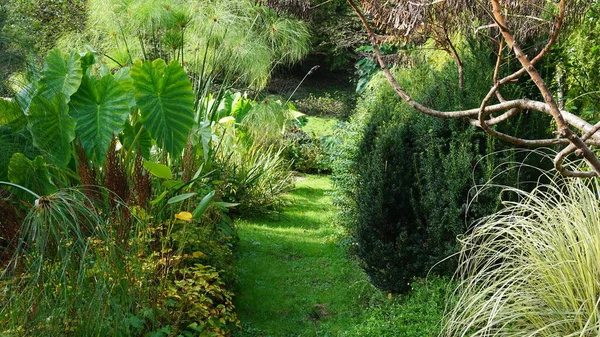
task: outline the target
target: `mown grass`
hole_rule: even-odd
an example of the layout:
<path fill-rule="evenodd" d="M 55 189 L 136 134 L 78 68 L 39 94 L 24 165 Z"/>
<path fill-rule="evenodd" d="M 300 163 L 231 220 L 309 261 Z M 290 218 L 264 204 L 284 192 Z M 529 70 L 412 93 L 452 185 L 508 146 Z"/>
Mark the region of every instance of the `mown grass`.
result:
<path fill-rule="evenodd" d="M 392 296 L 379 292 L 370 285 L 366 276 L 355 262 L 348 257 L 343 230 L 334 224 L 333 217 L 335 213 L 327 193 L 331 188 L 329 178 L 321 176 L 308 176 L 297 181 L 296 189 L 285 198 L 290 203 L 282 214 L 237 221 L 240 239 L 237 250 L 238 258 L 236 262 L 239 273 L 236 306 L 245 330 L 236 332 L 233 336 L 272 336 L 277 337 L 304 336 L 435 336 L 439 331 L 439 321 L 443 310 L 447 280 L 433 279 L 428 283 L 418 282 L 412 295 L 400 297 Z"/>
<path fill-rule="evenodd" d="M 310 135 L 314 135 L 317 139 L 325 136 L 331 135 L 334 128 L 338 124 L 338 119 L 333 117 L 307 116 L 307 123 L 303 126 L 303 130 Z"/>

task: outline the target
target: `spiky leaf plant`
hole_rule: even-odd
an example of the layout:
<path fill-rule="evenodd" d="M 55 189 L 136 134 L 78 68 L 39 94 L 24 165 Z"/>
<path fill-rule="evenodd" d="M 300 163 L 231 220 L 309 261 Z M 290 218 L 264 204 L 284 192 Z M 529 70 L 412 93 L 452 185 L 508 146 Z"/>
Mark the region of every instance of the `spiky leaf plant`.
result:
<path fill-rule="evenodd" d="M 480 221 L 469 234 L 462 238 L 459 273 L 460 284 L 456 292 L 457 300 L 447 313 L 442 336 L 597 336 L 600 332 L 600 289 L 599 285 L 600 265 L 600 185 L 598 180 L 555 180 L 552 184 L 539 186 L 530 193 L 511 188 L 506 191 L 520 196 L 519 201 L 506 203 L 503 210 Z"/>

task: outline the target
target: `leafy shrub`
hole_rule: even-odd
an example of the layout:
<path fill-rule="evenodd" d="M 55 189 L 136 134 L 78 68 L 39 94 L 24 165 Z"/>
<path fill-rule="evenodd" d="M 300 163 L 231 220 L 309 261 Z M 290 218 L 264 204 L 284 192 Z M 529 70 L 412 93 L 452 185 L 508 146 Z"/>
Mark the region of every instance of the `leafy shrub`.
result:
<path fill-rule="evenodd" d="M 292 163 L 292 169 L 299 172 L 308 173 L 326 173 L 330 171 L 330 156 L 328 155 L 326 147 L 328 139 L 327 137 L 320 138 L 312 137 L 299 127 L 292 127 L 286 135 L 286 141 L 287 145 L 285 149 L 285 155 Z"/>
<path fill-rule="evenodd" d="M 344 218 L 355 241 L 352 250 L 359 258 L 363 267 L 375 285 L 391 292 L 407 291 L 413 278 L 425 276 L 434 265 L 433 273 L 451 274 L 457 262 L 453 259 L 445 259 L 458 250 L 456 236 L 463 233 L 472 220 L 494 211 L 498 205 L 497 190 L 487 190 L 469 205 L 469 191 L 476 185 L 486 183 L 494 174 L 494 168 L 503 161 L 518 161 L 522 159 L 513 151 L 500 152 L 496 155 L 483 156 L 502 149 L 502 145 L 487 139 L 486 135 L 476 130 L 463 120 L 442 120 L 420 114 L 406 106 L 379 74 L 375 76 L 358 106 L 358 115 L 364 115 L 353 120 L 359 124 L 345 131 L 350 144 L 357 144 L 357 150 L 342 146 L 336 157 L 338 161 L 334 166 L 334 183 L 343 190 L 337 194 L 336 202 L 344 207 Z M 453 110 L 476 104 L 487 93 L 488 83 L 480 74 L 480 68 L 493 66 L 488 58 L 467 55 L 473 68 L 466 72 L 468 86 L 462 91 L 452 84 L 457 72 L 452 64 L 437 70 L 424 66 L 409 70 L 397 68 L 396 76 L 418 101 L 442 110 Z M 543 117 L 524 115 L 519 122 L 504 127 L 530 137 L 525 133 L 545 132 L 543 128 L 533 128 Z M 524 169 L 503 175 L 505 184 L 513 184 L 520 179 L 535 181 L 538 173 Z M 525 130 L 518 127 L 526 121 L 529 127 Z"/>
<path fill-rule="evenodd" d="M 169 313 L 171 324 L 176 323 L 182 330 L 195 332 L 192 336 L 202 333 L 214 336 L 229 336 L 229 326 L 233 324 L 239 324 L 233 306 L 233 293 L 227 290 L 226 285 L 222 280 L 219 272 L 213 267 L 196 264 L 194 266 L 176 269 L 175 278 L 167 287 L 164 300 Z M 177 332 L 181 331 L 171 331 L 171 333 Z"/>
<path fill-rule="evenodd" d="M 224 151 L 223 155 L 217 159 L 217 164 L 221 170 L 219 174 L 222 180 L 216 187 L 219 194 L 225 200 L 234 201 L 240 205 L 235 210 L 246 214 L 271 210 L 279 206 L 281 194 L 292 188 L 292 175 L 289 169 L 289 165 L 283 155 L 283 149 L 277 149 L 273 147 L 264 148 L 259 146 L 251 146 L 247 148 L 237 148 L 233 147 L 228 151 Z"/>
<path fill-rule="evenodd" d="M 447 313 L 443 336 L 596 336 L 600 328 L 600 319 L 598 315 L 598 303 L 600 296 L 597 276 L 600 272 L 600 232 L 599 185 L 597 180 L 561 179 L 549 184 L 542 184 L 530 193 L 509 187 L 506 192 L 519 195 L 518 201 L 506 202 L 502 210 L 479 221 L 472 231 L 461 240 L 460 265 L 457 275 L 460 281 L 456 305 Z"/>

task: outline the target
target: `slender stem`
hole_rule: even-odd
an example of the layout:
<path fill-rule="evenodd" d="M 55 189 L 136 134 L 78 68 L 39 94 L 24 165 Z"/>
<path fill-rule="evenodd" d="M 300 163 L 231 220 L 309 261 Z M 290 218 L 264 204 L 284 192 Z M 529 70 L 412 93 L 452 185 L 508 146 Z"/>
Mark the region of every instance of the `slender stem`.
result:
<path fill-rule="evenodd" d="M 40 196 L 34 192 L 20 185 L 8 182 L 2 181 L 0 181 L 0 185 L 4 185 L 14 187 L 22 190 L 30 194 L 35 198 L 38 199 L 42 197 Z"/>
<path fill-rule="evenodd" d="M 313 72 L 321 66 L 317 65 L 311 68 L 296 87 L 288 98 L 286 102 L 286 104 L 289 103 L 289 102 L 295 93 L 305 80 L 308 76 L 312 74 Z"/>

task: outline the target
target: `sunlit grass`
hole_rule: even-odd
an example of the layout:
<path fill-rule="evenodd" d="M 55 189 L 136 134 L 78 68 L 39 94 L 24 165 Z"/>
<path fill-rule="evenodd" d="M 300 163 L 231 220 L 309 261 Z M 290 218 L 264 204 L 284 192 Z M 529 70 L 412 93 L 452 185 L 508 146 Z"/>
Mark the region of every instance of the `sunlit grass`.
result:
<path fill-rule="evenodd" d="M 361 311 L 359 303 L 362 289 L 371 289 L 359 268 L 347 258 L 345 251 L 335 238 L 341 233 L 333 224 L 330 197 L 325 193 L 331 188 L 328 177 L 311 177 L 297 182 L 296 190 L 286 197 L 290 205 L 283 214 L 238 221 L 240 240 L 238 250 L 239 258 L 237 262 L 240 278 L 238 286 L 238 299 L 236 303 L 241 320 L 271 336 L 314 336 L 317 330 L 336 334 L 352 324 Z"/>
<path fill-rule="evenodd" d="M 406 296 L 390 296 L 375 289 L 355 261 L 349 259 L 346 248 L 349 243 L 342 229 L 332 221 L 335 214 L 329 194 L 331 187 L 328 176 L 306 176 L 297 181 L 295 190 L 286 196 L 288 204 L 282 214 L 241 220 L 237 222 L 240 238 L 237 264 L 240 281 L 236 288 L 237 299 L 236 306 L 245 329 L 233 335 L 246 337 L 271 336 L 283 337 L 294 336 L 426 337 L 436 336 L 440 329 L 440 322 L 445 303 L 448 279 L 419 280 L 415 285 L 416 291 Z"/>
<path fill-rule="evenodd" d="M 334 127 L 339 123 L 337 118 L 324 117 L 312 116 L 307 117 L 308 122 L 306 124 L 302 129 L 310 135 L 313 135 L 318 138 L 325 136 L 332 135 Z"/>

